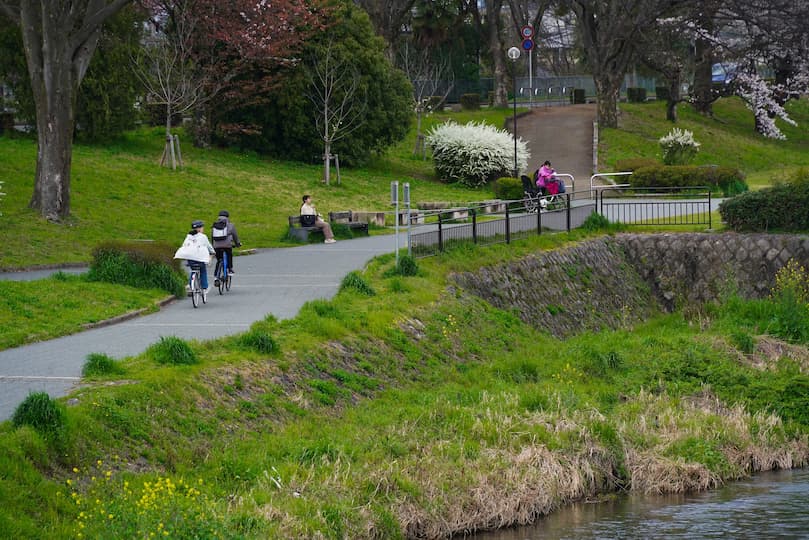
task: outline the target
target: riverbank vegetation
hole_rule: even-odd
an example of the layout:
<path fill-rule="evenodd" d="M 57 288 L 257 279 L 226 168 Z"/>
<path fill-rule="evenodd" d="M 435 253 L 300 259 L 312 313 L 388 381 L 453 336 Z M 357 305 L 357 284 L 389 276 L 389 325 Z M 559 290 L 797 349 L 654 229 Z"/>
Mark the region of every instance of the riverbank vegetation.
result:
<path fill-rule="evenodd" d="M 676 492 L 709 488 L 759 470 L 804 465 L 808 459 L 809 308 L 799 267 L 781 275 L 771 298 L 749 302 L 731 297 L 721 306 L 691 307 L 687 313 L 660 314 L 638 326 L 558 340 L 524 323 L 511 311 L 497 309 L 449 284 L 451 272 L 472 271 L 492 261 L 514 261 L 538 250 L 558 249 L 585 237 L 580 232 L 536 237 L 508 245 L 456 250 L 421 262 L 416 276 L 395 275 L 393 255 L 376 258 L 356 279 L 377 292 L 372 297 L 346 285 L 333 301 L 309 301 L 294 320 L 257 322 L 247 335 L 189 344 L 197 363 L 157 362 L 151 351 L 120 363 L 123 373 L 95 376 L 75 393 L 61 429 L 44 432 L 28 425 L 0 427 L 0 481 L 5 503 L 0 508 L 0 530 L 10 537 L 190 537 L 251 538 L 284 537 L 364 538 L 440 537 L 455 533 L 527 522 L 567 502 L 630 489 L 643 492 Z"/>

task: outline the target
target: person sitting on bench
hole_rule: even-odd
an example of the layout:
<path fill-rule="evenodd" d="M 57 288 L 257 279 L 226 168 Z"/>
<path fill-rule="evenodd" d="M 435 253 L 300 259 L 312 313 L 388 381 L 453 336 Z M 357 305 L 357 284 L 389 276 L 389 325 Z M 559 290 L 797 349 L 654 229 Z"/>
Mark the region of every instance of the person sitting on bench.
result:
<path fill-rule="evenodd" d="M 324 234 L 326 244 L 336 243 L 336 241 L 330 226 L 327 222 L 323 221 L 322 217 L 316 210 L 312 203 L 312 197 L 307 194 L 302 197 L 303 203 L 300 210 L 300 222 L 302 227 L 316 227 L 322 230 Z"/>

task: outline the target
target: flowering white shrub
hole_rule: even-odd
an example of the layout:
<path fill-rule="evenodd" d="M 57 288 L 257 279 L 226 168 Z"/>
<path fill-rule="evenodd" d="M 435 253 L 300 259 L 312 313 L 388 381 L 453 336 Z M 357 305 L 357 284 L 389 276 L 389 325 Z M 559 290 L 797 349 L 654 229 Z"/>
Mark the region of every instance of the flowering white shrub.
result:
<path fill-rule="evenodd" d="M 497 177 L 506 174 L 510 176 L 514 168 L 514 140 L 508 132 L 483 123 L 471 122 L 461 126 L 451 120 L 432 129 L 427 135 L 426 141 L 432 151 L 436 172 L 444 182 L 457 182 L 470 187 L 480 186 Z M 525 142 L 518 138 L 517 143 L 517 171 L 521 172 L 526 170 L 530 155 Z"/>
<path fill-rule="evenodd" d="M 667 165 L 684 165 L 690 163 L 698 152 L 700 144 L 694 140 L 693 135 L 691 131 L 674 128 L 665 136 L 660 138 L 659 141 L 663 154 L 663 162 Z"/>

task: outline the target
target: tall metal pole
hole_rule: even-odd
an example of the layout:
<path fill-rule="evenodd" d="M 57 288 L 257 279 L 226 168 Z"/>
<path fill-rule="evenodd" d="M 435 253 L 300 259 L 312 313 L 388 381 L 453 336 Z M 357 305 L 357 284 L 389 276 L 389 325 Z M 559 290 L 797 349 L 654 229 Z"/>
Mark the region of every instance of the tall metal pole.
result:
<path fill-rule="evenodd" d="M 514 94 L 513 115 L 513 126 L 514 148 L 514 172 L 513 177 L 518 178 L 517 151 L 517 96 L 516 73 L 516 61 L 520 55 L 520 49 L 516 47 L 511 47 L 507 52 L 508 57 L 512 60 L 513 76 L 513 90 Z"/>

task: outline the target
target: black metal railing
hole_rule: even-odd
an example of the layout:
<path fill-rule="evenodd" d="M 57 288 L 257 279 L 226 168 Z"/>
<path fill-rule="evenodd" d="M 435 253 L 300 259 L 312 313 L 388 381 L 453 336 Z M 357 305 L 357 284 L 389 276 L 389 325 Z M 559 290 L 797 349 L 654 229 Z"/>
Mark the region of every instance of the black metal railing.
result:
<path fill-rule="evenodd" d="M 597 211 L 611 222 L 634 226 L 655 225 L 676 226 L 703 225 L 712 226 L 712 193 L 708 187 L 654 188 L 622 187 L 610 187 L 600 188 L 596 194 Z"/>
<path fill-rule="evenodd" d="M 467 243 L 479 245 L 486 245 L 498 243 L 508 243 L 531 235 L 542 234 L 543 230 L 563 230 L 570 231 L 572 227 L 579 226 L 594 209 L 596 204 L 592 201 L 577 201 L 574 206 L 572 192 L 556 196 L 556 202 L 537 212 L 537 202 L 530 199 L 503 201 L 459 208 L 447 209 L 421 213 L 419 217 L 421 223 L 411 225 L 410 236 L 411 253 L 418 258 L 437 254 L 457 245 Z"/>

